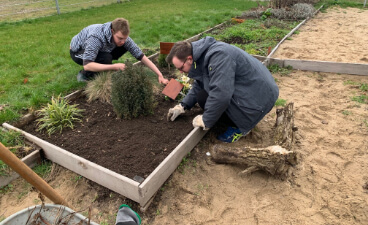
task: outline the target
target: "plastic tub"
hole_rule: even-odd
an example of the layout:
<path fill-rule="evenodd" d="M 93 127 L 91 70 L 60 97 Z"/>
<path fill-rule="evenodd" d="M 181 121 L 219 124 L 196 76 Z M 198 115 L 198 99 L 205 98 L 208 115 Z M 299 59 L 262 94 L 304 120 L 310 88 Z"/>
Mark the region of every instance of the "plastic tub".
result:
<path fill-rule="evenodd" d="M 76 212 L 69 208 L 62 205 L 48 204 L 44 205 L 38 205 L 26 208 L 12 215 L 4 220 L 5 221 L 0 222 L 0 225 L 19 225 L 38 224 L 42 225 L 47 224 L 51 224 L 58 225 L 56 224 L 79 225 L 88 225 L 88 218 Z M 90 225 L 98 225 L 97 223 L 90 221 Z"/>

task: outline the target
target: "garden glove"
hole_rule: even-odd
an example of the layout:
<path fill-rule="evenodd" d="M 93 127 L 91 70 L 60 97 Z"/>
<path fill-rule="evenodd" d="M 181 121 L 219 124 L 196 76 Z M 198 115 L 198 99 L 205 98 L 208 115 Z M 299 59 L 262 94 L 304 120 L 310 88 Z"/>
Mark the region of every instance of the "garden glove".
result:
<path fill-rule="evenodd" d="M 181 114 L 185 113 L 184 107 L 180 104 L 179 104 L 174 107 L 175 108 L 170 108 L 168 113 L 167 116 L 167 120 L 169 120 L 169 117 L 171 121 L 173 121 Z"/>
<path fill-rule="evenodd" d="M 203 120 L 203 115 L 199 115 L 194 118 L 192 123 L 194 127 L 201 127 L 204 129 L 202 130 L 207 130 L 210 128 L 206 128 L 204 123 Z"/>
<path fill-rule="evenodd" d="M 127 205 L 124 204 L 119 207 L 119 210 L 116 217 L 116 224 L 114 225 L 139 225 L 141 224 L 141 220 L 140 216 Z"/>

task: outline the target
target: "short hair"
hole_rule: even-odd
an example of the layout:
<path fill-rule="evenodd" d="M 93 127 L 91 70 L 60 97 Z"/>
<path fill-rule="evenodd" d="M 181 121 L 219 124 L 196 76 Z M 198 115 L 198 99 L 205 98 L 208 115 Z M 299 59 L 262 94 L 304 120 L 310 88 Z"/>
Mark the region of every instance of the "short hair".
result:
<path fill-rule="evenodd" d="M 179 60 L 184 61 L 188 56 L 192 55 L 192 44 L 187 41 L 178 41 L 180 42 L 176 42 L 173 47 L 172 47 L 170 52 L 166 58 L 166 62 L 170 64 L 172 64 L 172 60 L 175 55 Z"/>
<path fill-rule="evenodd" d="M 116 19 L 112 21 L 112 23 L 111 27 L 115 33 L 116 32 L 122 31 L 120 32 L 124 35 L 129 35 L 130 31 L 129 23 L 128 20 L 127 20 L 123 18 L 116 18 Z"/>

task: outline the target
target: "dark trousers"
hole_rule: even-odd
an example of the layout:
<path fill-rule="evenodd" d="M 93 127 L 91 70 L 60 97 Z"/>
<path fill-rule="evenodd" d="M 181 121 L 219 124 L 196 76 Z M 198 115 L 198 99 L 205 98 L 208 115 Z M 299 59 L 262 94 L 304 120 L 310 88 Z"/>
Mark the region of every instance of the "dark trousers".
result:
<path fill-rule="evenodd" d="M 203 88 L 201 91 L 197 93 L 196 98 L 197 98 L 197 102 L 202 109 L 206 108 L 205 107 L 205 104 L 207 100 L 208 96 L 208 94 Z M 231 126 L 236 127 L 235 123 L 231 120 L 225 112 L 221 115 L 221 116 L 217 123 L 221 126 Z"/>
<path fill-rule="evenodd" d="M 103 52 L 99 52 L 94 62 L 102 64 L 112 64 L 112 61 L 118 59 L 128 51 L 123 47 L 116 47 L 111 53 Z M 84 50 L 81 50 L 77 52 L 74 52 L 70 50 L 70 55 L 72 59 L 72 60 L 78 64 L 83 66 L 83 59 L 77 58 L 76 55 L 79 55 L 84 53 Z M 84 69 L 81 71 L 86 78 L 89 79 L 93 78 L 95 76 L 96 72 L 90 71 L 85 71 Z"/>

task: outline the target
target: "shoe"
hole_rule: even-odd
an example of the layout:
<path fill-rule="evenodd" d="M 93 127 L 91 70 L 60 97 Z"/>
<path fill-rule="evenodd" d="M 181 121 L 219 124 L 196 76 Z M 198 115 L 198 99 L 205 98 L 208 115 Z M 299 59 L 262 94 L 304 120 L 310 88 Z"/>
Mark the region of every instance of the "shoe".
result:
<path fill-rule="evenodd" d="M 87 82 L 87 80 L 85 76 L 82 72 L 83 71 L 80 71 L 77 76 L 77 81 L 80 82 Z"/>
<path fill-rule="evenodd" d="M 228 128 L 225 133 L 221 134 L 222 135 L 217 136 L 217 139 L 223 142 L 232 143 L 237 141 L 242 137 L 244 136 L 240 130 L 239 128 L 233 127 L 228 127 Z"/>

